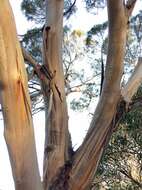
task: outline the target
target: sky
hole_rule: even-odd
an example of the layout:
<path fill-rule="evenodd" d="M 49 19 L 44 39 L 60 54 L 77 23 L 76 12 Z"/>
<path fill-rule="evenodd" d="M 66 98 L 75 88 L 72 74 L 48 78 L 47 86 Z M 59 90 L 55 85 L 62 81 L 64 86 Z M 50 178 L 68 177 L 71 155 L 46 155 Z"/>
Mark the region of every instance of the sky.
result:
<path fill-rule="evenodd" d="M 14 190 L 13 178 L 12 177 L 11 172 L 11 168 L 8 155 L 7 150 L 3 136 L 3 122 L 4 121 L 0 120 L 0 171 L 0 190 Z M 69 123 L 69 127 L 71 131 L 73 140 L 73 143 L 75 147 L 79 145 L 83 139 L 84 136 L 86 132 L 90 122 L 90 120 L 87 115 L 88 113 L 87 111 L 82 113 L 78 113 L 73 111 L 69 108 L 69 116 L 70 114 Z M 92 14 L 88 14 L 85 9 L 82 5 L 80 0 L 77 0 L 77 5 L 79 8 L 78 13 L 71 17 L 70 22 L 70 23 L 74 23 L 73 26 L 74 29 L 79 29 L 85 31 L 92 27 L 93 22 L 97 24 L 107 19 L 107 13 L 106 9 L 97 16 L 95 16 Z M 40 171 L 42 171 L 43 149 L 44 141 L 44 114 L 43 112 L 38 114 L 33 118 L 34 120 L 35 134 L 37 150 Z M 18 29 L 18 34 L 24 34 L 29 28 L 34 27 L 34 23 L 30 22 L 27 22 L 26 18 L 22 15 L 20 8 L 20 6 L 21 0 L 10 0 L 16 21 L 17 31 Z M 140 7 L 140 4 L 138 2 L 137 7 Z M 136 7 L 134 13 L 138 10 L 137 9 Z"/>

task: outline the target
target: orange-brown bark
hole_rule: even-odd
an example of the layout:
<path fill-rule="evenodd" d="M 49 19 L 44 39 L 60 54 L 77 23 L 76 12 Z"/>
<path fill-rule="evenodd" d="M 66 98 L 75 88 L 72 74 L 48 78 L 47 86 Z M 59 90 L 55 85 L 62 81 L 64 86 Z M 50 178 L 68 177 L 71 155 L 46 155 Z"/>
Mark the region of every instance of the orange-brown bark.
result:
<path fill-rule="evenodd" d="M 40 179 L 37 161 L 35 146 L 34 134 L 32 121 L 30 101 L 28 93 L 26 72 L 24 67 L 24 63 L 19 43 L 17 37 L 15 24 L 11 9 L 8 0 L 0 1 L 0 44 L 1 48 L 0 55 L 0 81 L 2 85 L 0 95 L 4 120 L 4 134 L 9 154 L 15 185 L 16 190 L 42 190 Z"/>

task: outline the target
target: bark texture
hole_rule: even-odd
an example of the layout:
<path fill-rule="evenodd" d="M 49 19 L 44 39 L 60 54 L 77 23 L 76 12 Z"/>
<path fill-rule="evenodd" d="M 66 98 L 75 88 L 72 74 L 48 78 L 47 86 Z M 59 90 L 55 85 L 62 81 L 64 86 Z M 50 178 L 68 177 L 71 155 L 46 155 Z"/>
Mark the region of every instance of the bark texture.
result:
<path fill-rule="evenodd" d="M 64 0 L 47 0 L 46 3 L 47 10 L 46 11 L 46 23 L 43 32 L 43 64 L 48 76 L 47 75 L 48 85 L 43 82 L 43 90 L 45 99 L 46 113 L 45 139 L 44 165 L 44 189 L 50 189 L 53 182 L 57 180 L 57 176 L 60 172 L 61 167 L 65 165 L 66 161 L 70 159 L 69 152 L 69 143 L 70 139 L 68 129 L 68 116 L 67 111 L 65 91 L 64 80 L 64 76 L 62 62 L 62 54 L 63 22 L 63 14 Z"/>
<path fill-rule="evenodd" d="M 129 17 L 130 7 L 129 11 L 122 0 L 115 1 L 109 0 L 107 2 L 108 11 L 109 29 L 109 40 L 107 60 L 106 65 L 105 78 L 104 82 L 101 96 L 88 132 L 83 143 L 76 153 L 74 157 L 73 167 L 71 171 L 69 183 L 69 189 L 73 190 L 76 189 L 80 190 L 84 190 L 88 189 L 91 183 L 93 177 L 97 169 L 98 164 L 110 137 L 112 133 L 113 120 L 115 115 L 117 111 L 117 106 L 120 100 L 120 84 L 123 71 L 123 61 L 125 53 L 126 38 L 127 30 L 127 25 Z"/>
<path fill-rule="evenodd" d="M 36 153 L 34 135 L 32 120 L 31 112 L 30 99 L 28 93 L 26 72 L 24 67 L 24 63 L 19 43 L 17 39 L 16 29 L 11 9 L 8 0 L 2 0 L 0 3 L 0 44 L 1 48 L 0 53 L 0 84 L 1 82 L 0 97 L 2 106 L 2 110 L 4 119 L 4 134 L 6 142 L 8 149 L 15 185 L 16 190 L 41 190 L 42 188 L 40 180 L 39 172 Z"/>
<path fill-rule="evenodd" d="M 101 157 L 113 131 L 113 127 L 119 119 L 118 109 L 131 99 L 141 82 L 141 76 L 142 69 L 141 64 L 141 57 L 138 61 L 138 64 L 132 76 L 127 84 L 121 92 L 121 81 L 123 70 L 123 62 L 125 51 L 128 19 L 134 7 L 136 0 L 129 0 L 126 5 L 123 0 L 107 0 L 109 27 L 109 38 L 108 53 L 105 74 L 101 96 L 88 132 L 80 148 L 72 156 L 72 149 L 70 141 L 70 136 L 68 130 L 68 117 L 66 103 L 64 80 L 62 61 L 62 40 L 63 34 L 62 29 L 64 0 L 46 0 L 46 22 L 43 31 L 43 65 L 39 66 L 36 62 L 23 51 L 24 56 L 29 60 L 41 81 L 43 94 L 45 101 L 46 116 L 45 137 L 43 179 L 43 190 L 86 190 L 90 188 L 90 185 L 98 166 Z M 4 133 L 9 153 L 16 190 L 42 190 L 37 161 L 31 112 L 30 101 L 28 93 L 26 73 L 20 47 L 16 35 L 16 31 L 13 16 L 9 5 L 8 0 L 0 0 L 0 43 L 1 47 L 0 56 L 0 100 L 2 104 L 2 108 L 5 126 Z M 120 116 L 124 113 L 122 112 Z"/>

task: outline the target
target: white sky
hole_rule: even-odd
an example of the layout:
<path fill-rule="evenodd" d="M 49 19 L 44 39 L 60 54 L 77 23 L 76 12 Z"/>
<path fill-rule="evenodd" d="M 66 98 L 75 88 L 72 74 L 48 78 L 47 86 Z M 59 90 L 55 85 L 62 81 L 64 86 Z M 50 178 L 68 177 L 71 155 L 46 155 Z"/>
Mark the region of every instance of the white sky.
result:
<path fill-rule="evenodd" d="M 0 190 L 14 190 L 14 186 L 12 177 L 11 173 L 11 169 L 8 156 L 7 150 L 3 136 L 3 124 L 1 120 L 0 123 L 0 174 Z M 69 109 L 69 115 L 73 116 L 69 119 L 69 124 L 73 139 L 73 144 L 76 145 L 80 144 L 80 143 L 84 136 L 90 121 L 89 120 L 87 114 L 89 112 L 83 112 L 82 114 L 74 112 L 73 111 Z M 81 5 L 81 1 L 78 0 L 77 3 L 79 8 L 79 12 L 72 17 L 70 21 L 70 23 L 74 23 L 73 28 L 78 29 L 80 29 L 87 32 L 88 28 L 92 27 L 92 23 L 95 22 L 96 24 L 101 22 L 105 19 L 106 20 L 107 19 L 106 10 L 105 11 L 100 13 L 99 16 L 95 16 L 92 14 L 88 14 L 85 10 Z M 43 155 L 42 148 L 44 144 L 44 113 L 38 113 L 34 119 L 35 134 L 36 140 L 37 150 L 39 163 L 40 171 L 42 171 L 42 157 Z M 27 22 L 26 18 L 23 16 L 20 10 L 20 6 L 21 0 L 10 0 L 12 7 L 14 11 L 14 16 L 15 16 L 18 33 L 19 34 L 24 34 L 27 30 L 34 26 L 34 24 L 30 22 L 31 23 Z M 141 6 L 140 2 L 138 1 L 137 7 Z M 137 8 L 134 9 L 137 10 Z"/>

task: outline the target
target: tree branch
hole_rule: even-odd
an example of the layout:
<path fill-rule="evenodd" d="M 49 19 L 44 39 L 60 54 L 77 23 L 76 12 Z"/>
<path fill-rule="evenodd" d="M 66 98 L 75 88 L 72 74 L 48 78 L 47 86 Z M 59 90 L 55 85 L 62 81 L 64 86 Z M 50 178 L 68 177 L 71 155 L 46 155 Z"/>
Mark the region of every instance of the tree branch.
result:
<path fill-rule="evenodd" d="M 139 57 L 138 60 L 137 64 L 133 73 L 129 79 L 127 83 L 123 89 L 122 89 L 121 93 L 124 100 L 128 103 L 130 102 L 132 97 L 137 91 L 139 87 L 142 82 L 142 57 Z"/>
<path fill-rule="evenodd" d="M 35 70 L 38 64 L 39 65 L 34 59 L 25 49 L 26 48 L 21 47 L 24 59 L 29 62 L 27 63 L 34 68 Z"/>
<path fill-rule="evenodd" d="M 47 69 L 45 65 L 41 65 L 35 61 L 31 55 L 22 47 L 22 51 L 24 59 L 27 61 L 28 61 L 29 65 L 31 65 L 34 69 L 40 80 L 46 84 L 47 85 L 49 85 L 49 81 L 50 81 L 52 80 L 54 76 L 51 75 Z"/>
<path fill-rule="evenodd" d="M 142 184 L 138 181 L 133 178 L 131 174 L 129 174 L 125 171 L 123 170 L 119 170 L 119 172 L 126 176 L 128 178 L 134 183 L 138 185 L 138 186 L 142 188 Z"/>
<path fill-rule="evenodd" d="M 63 16 L 67 15 L 72 9 L 74 6 L 76 2 L 76 0 L 74 0 L 73 4 L 71 5 L 67 11 L 63 13 Z"/>
<path fill-rule="evenodd" d="M 132 12 L 134 7 L 137 0 L 129 0 L 125 3 L 127 4 L 125 5 L 128 17 L 130 16 Z"/>
<path fill-rule="evenodd" d="M 75 154 L 73 166 L 70 177 L 70 189 L 87 189 L 90 183 L 90 180 L 94 177 L 94 173 L 95 173 L 99 162 L 103 152 L 110 137 L 112 133 L 112 122 L 117 110 L 116 110 L 118 102 L 120 101 L 120 84 L 122 76 L 123 70 L 123 63 L 126 43 L 127 23 L 127 18 L 125 13 L 124 6 L 122 0 L 118 0 L 116 1 L 112 0 L 108 0 L 107 3 L 108 7 L 109 29 L 109 37 L 108 54 L 107 58 L 105 74 L 104 83 L 101 96 L 95 112 L 94 116 L 87 134 L 81 146 Z"/>

